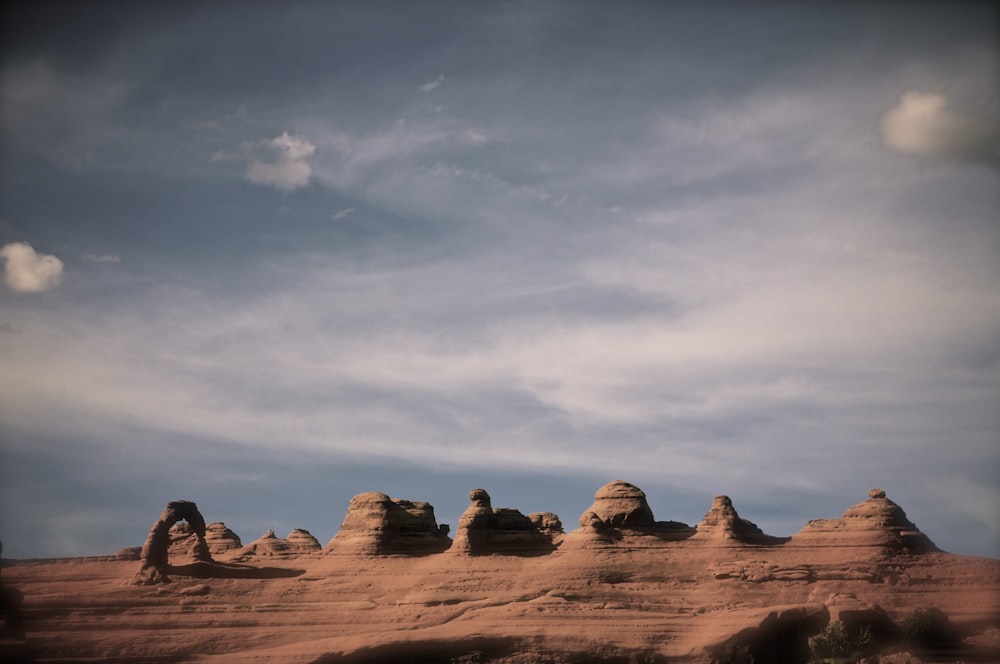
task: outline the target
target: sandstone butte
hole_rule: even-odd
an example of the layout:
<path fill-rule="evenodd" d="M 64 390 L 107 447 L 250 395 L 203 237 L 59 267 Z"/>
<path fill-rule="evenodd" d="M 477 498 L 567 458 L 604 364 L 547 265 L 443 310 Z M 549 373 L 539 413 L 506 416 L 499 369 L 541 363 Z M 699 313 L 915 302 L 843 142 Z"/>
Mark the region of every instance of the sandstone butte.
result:
<path fill-rule="evenodd" d="M 283 539 L 271 532 L 246 545 L 221 522 L 206 523 L 193 502 L 173 501 L 154 523 L 144 546 L 104 557 L 3 561 L 4 621 L 0 662 L 313 662 L 317 664 L 395 662 L 530 663 L 637 662 L 805 662 L 818 654 L 816 637 L 837 630 L 860 649 L 848 662 L 867 655 L 867 662 L 1000 661 L 1000 560 L 949 554 L 938 549 L 880 489 L 836 519 L 812 520 L 792 537 L 772 537 L 738 514 L 730 498 L 719 495 L 699 525 L 656 520 L 642 490 L 619 480 L 603 486 L 569 533 L 556 515 L 493 507 L 486 491 L 476 488 L 452 538 L 448 526 L 437 524 L 432 505 L 371 492 L 352 498 L 340 529 L 324 548 L 308 531 L 296 529 Z M 930 615 L 948 637 L 936 643 L 914 640 L 914 625 Z"/>

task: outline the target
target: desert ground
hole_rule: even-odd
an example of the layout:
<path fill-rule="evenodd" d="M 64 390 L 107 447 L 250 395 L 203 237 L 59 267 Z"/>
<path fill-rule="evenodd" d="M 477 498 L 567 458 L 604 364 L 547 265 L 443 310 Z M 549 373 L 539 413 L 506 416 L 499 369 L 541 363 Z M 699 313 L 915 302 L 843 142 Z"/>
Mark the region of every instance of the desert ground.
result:
<path fill-rule="evenodd" d="M 513 509 L 493 509 L 486 491 L 474 490 L 453 538 L 434 522 L 432 506 L 372 492 L 352 500 L 339 533 L 323 548 L 304 530 L 281 539 L 272 533 L 245 545 L 221 523 L 198 524 L 199 516 L 177 519 L 179 508 L 197 509 L 182 501 L 169 504 L 142 547 L 99 558 L 3 561 L 4 633 L 0 646 L 4 661 L 71 662 L 493 662 L 509 664 L 595 662 L 805 662 L 817 656 L 809 641 L 839 623 L 853 640 L 868 639 L 865 648 L 835 661 L 1000 661 L 1000 561 L 940 552 L 879 489 L 836 519 L 814 520 L 790 538 L 771 537 L 739 515 L 729 499 L 720 495 L 699 525 L 655 521 L 641 489 L 619 480 L 600 488 L 575 529 L 563 529 L 555 514 L 523 515 Z M 907 639 L 906 627 L 929 608 L 946 617 L 949 641 L 936 649 Z M 168 554 L 166 562 L 157 557 L 156 546 Z"/>

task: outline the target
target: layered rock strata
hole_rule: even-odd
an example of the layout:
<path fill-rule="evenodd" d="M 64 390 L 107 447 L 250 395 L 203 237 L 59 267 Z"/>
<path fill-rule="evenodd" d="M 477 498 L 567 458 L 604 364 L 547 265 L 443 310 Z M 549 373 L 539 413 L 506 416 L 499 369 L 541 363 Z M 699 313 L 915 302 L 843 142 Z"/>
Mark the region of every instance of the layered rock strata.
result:
<path fill-rule="evenodd" d="M 868 500 L 851 507 L 838 519 L 818 519 L 809 521 L 800 531 L 791 538 L 790 544 L 796 546 L 823 547 L 876 547 L 894 551 L 924 552 L 939 551 L 932 541 L 910 522 L 902 508 L 887 497 L 885 491 L 876 488 L 870 491 Z"/>
<path fill-rule="evenodd" d="M 501 553 L 517 555 L 537 555 L 551 552 L 555 546 L 554 539 L 562 535 L 561 523 L 556 515 L 549 513 L 538 513 L 529 518 L 516 509 L 506 508 L 493 508 L 489 494 L 484 489 L 474 489 L 470 494 L 470 505 L 460 518 L 455 538 L 450 551 L 460 555 L 483 555 Z"/>
<path fill-rule="evenodd" d="M 318 541 L 309 531 L 302 529 L 293 529 L 286 538 L 278 538 L 272 529 L 240 550 L 241 555 L 261 557 L 277 556 L 278 557 L 303 555 L 318 552 L 322 548 Z"/>
<path fill-rule="evenodd" d="M 168 554 L 171 558 L 190 556 L 199 559 L 196 550 L 199 545 L 199 540 L 190 523 L 183 521 L 172 526 L 169 532 L 170 542 Z M 210 554 L 215 555 L 222 554 L 242 547 L 242 543 L 238 535 L 221 522 L 208 523 L 205 529 L 204 540 Z"/>
<path fill-rule="evenodd" d="M 684 523 L 673 521 L 656 521 L 643 491 L 633 484 L 620 480 L 615 480 L 601 487 L 595 492 L 593 504 L 580 515 L 579 527 L 564 540 L 571 547 L 605 546 L 621 540 L 626 537 L 649 536 L 662 540 L 670 541 L 686 539 L 695 533 L 695 529 Z"/>
<path fill-rule="evenodd" d="M 367 492 L 355 496 L 350 502 L 348 510 L 340 529 L 323 550 L 329 553 L 367 555 L 405 554 L 420 555 L 442 552 L 450 546 L 451 540 L 448 536 L 448 525 L 437 525 L 433 508 L 429 503 L 392 498 L 385 494 L 376 492 Z"/>

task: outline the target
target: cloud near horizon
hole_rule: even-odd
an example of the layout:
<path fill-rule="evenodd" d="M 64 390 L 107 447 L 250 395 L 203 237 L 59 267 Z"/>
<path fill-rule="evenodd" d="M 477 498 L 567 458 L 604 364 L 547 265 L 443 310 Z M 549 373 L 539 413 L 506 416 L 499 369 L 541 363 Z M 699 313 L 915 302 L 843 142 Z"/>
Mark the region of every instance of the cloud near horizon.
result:
<path fill-rule="evenodd" d="M 4 282 L 10 290 L 20 293 L 36 293 L 50 290 L 60 285 L 63 271 L 63 262 L 55 256 L 37 253 L 27 242 L 15 242 L 3 246 L 0 250 L 0 256 L 5 262 Z"/>

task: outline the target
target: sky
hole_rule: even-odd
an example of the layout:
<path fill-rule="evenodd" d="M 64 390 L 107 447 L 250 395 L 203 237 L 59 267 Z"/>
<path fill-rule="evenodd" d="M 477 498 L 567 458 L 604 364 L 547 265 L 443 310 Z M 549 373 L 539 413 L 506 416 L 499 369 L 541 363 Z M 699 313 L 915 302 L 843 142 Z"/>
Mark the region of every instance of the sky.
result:
<path fill-rule="evenodd" d="M 497 507 L 556 512 L 570 531 L 604 483 L 622 478 L 643 488 L 656 518 L 697 524 L 720 493 L 771 535 L 791 535 L 813 518 L 834 518 L 880 486 L 937 545 L 955 553 L 1000 557 L 1000 179 L 997 17 L 993 3 L 381 2 L 46 2 L 6 4 L 0 50 L 0 533 L 7 558 L 97 555 L 140 544 L 167 500 L 194 499 L 208 522 L 224 521 L 248 543 L 270 529 L 307 528 L 324 544 L 336 533 L 352 496 L 366 490 L 433 504 L 439 522 L 455 526 L 473 488 L 486 488 Z"/>

